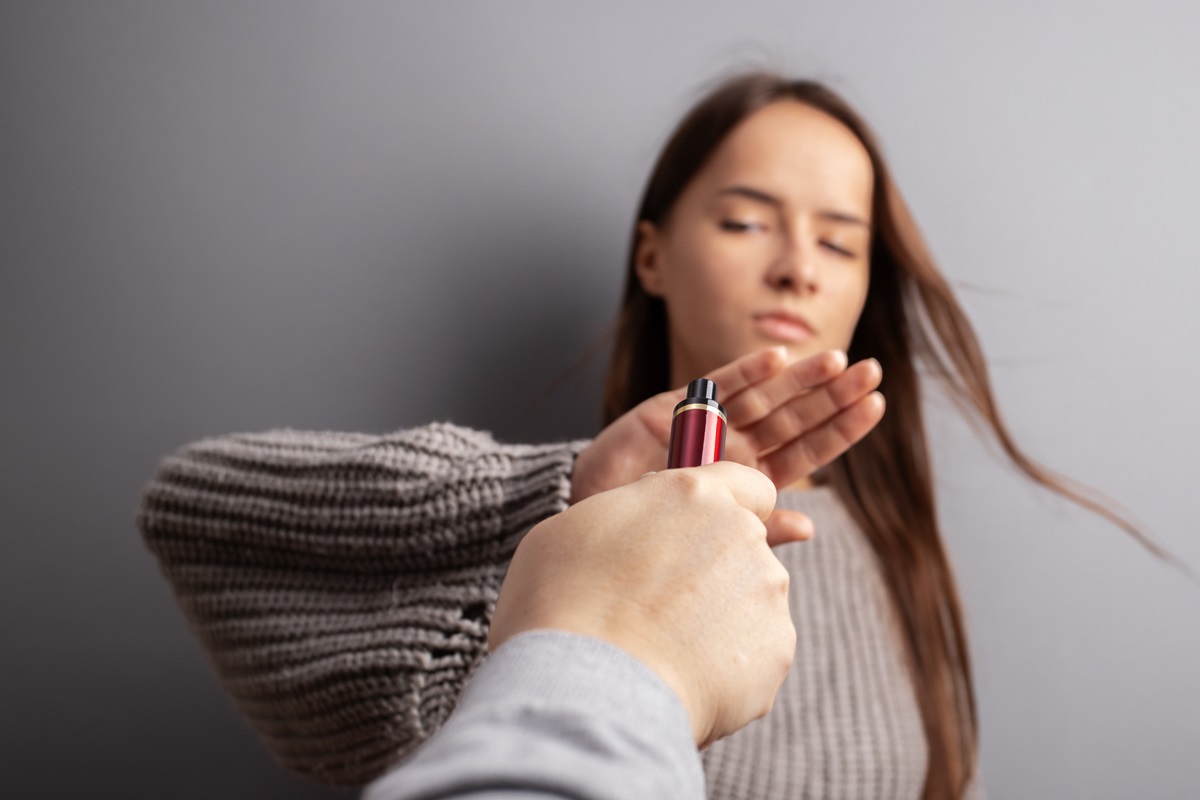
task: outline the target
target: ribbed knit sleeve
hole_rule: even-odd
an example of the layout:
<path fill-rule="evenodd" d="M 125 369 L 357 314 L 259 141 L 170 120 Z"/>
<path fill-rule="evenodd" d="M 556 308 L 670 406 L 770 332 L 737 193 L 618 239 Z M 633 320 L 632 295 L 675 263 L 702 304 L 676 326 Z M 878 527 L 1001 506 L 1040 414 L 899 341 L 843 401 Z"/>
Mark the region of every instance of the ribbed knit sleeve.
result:
<path fill-rule="evenodd" d="M 204 439 L 165 458 L 145 491 L 136 521 L 225 688 L 274 756 L 290 769 L 329 785 L 358 786 L 369 782 L 431 735 L 449 716 L 467 679 L 486 655 L 487 628 L 502 578 L 518 541 L 531 526 L 567 507 L 574 458 L 587 442 L 532 446 L 499 444 L 486 434 L 446 423 L 381 435 L 281 430 Z"/>

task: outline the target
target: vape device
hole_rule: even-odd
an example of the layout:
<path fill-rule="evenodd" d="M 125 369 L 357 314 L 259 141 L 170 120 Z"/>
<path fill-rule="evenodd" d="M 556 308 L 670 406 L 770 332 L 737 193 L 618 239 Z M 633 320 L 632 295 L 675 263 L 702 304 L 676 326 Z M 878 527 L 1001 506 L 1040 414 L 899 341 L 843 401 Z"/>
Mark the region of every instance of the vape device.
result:
<path fill-rule="evenodd" d="M 717 384 L 705 378 L 699 378 L 688 384 L 686 398 L 676 405 L 673 414 L 668 452 L 668 468 L 699 466 L 723 460 L 727 420 L 726 410 L 717 402 Z"/>

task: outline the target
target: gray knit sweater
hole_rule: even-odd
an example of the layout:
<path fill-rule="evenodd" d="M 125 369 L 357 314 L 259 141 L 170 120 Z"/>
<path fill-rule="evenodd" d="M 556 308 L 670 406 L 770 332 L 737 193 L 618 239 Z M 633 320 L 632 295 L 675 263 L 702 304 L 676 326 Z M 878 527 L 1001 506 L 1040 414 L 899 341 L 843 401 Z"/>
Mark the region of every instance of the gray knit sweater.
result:
<path fill-rule="evenodd" d="M 144 495 L 137 521 L 226 691 L 279 762 L 299 773 L 334 786 L 362 785 L 408 754 L 447 720 L 468 677 L 486 655 L 486 629 L 509 558 L 530 526 L 566 507 L 574 458 L 587 442 L 533 446 L 498 444 L 489 435 L 445 423 L 380 436 L 283 430 L 201 440 L 164 459 Z M 818 530 L 813 541 L 779 546 L 775 551 L 791 574 L 791 609 L 798 633 L 797 658 L 770 714 L 705 751 L 709 797 L 754 800 L 793 798 L 920 798 L 927 761 L 923 730 L 876 555 L 831 488 L 806 491 L 781 491 L 778 505 L 808 513 Z M 977 782 L 967 796 L 981 797 Z"/>

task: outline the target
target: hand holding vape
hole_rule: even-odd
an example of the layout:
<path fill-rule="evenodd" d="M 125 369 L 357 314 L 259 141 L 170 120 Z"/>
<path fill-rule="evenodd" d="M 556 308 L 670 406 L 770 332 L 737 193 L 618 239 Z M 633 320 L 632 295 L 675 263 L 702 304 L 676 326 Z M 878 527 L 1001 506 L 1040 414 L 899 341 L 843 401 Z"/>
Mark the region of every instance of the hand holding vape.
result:
<path fill-rule="evenodd" d="M 668 452 L 668 468 L 699 466 L 723 460 L 727 420 L 726 410 L 717 402 L 717 384 L 707 378 L 697 378 L 688 385 L 685 399 L 676 405 L 673 414 Z"/>

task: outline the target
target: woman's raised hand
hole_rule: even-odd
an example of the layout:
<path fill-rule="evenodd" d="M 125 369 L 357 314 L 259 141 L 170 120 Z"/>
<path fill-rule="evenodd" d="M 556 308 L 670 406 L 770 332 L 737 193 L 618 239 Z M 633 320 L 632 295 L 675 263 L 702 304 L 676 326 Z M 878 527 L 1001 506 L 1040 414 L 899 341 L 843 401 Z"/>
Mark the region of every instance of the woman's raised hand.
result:
<path fill-rule="evenodd" d="M 885 408 L 884 397 L 876 390 L 882 379 L 882 368 L 874 358 L 848 365 L 846 355 L 840 351 L 826 351 L 794 363 L 762 379 L 739 379 L 735 369 L 717 386 L 728 385 L 725 402 L 730 424 L 726 446 L 726 458 L 760 469 L 781 489 L 807 476 L 838 457 L 866 435 L 882 418 Z M 738 361 L 718 372 L 742 363 Z"/>
<path fill-rule="evenodd" d="M 839 456 L 871 430 L 883 416 L 885 403 L 877 389 L 883 376 L 879 362 L 871 358 L 849 366 L 842 351 L 825 351 L 788 365 L 784 348 L 771 348 L 747 355 L 708 374 L 719 386 L 719 399 L 729 413 L 725 458 L 761 470 L 780 488 L 793 484 Z M 673 407 L 685 396 L 682 388 L 652 396 L 607 426 L 578 457 L 572 480 L 572 502 L 635 480 L 643 474 L 665 468 Z"/>

